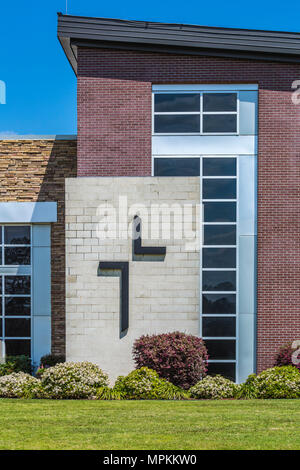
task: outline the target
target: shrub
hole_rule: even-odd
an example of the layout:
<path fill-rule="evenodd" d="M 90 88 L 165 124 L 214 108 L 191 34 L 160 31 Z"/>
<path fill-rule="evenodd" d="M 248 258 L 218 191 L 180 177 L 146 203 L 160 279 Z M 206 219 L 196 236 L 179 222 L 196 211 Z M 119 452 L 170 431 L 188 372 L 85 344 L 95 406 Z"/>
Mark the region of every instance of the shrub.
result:
<path fill-rule="evenodd" d="M 257 377 L 256 374 L 250 374 L 246 380 L 243 384 L 241 384 L 240 390 L 238 396 L 238 398 L 243 398 L 248 399 L 257 398 L 256 395 L 256 383 L 255 381 Z"/>
<path fill-rule="evenodd" d="M 40 365 L 35 374 L 37 378 L 41 378 L 43 373 L 47 368 L 55 366 L 57 364 L 66 362 L 65 361 L 65 356 L 63 355 L 59 355 L 49 354 L 41 357 L 40 361 Z"/>
<path fill-rule="evenodd" d="M 99 388 L 96 393 L 96 398 L 100 400 L 120 400 L 124 399 L 124 395 L 122 392 L 110 387 L 105 386 Z"/>
<path fill-rule="evenodd" d="M 158 399 L 167 400 L 177 400 L 186 399 L 190 398 L 190 395 L 188 391 L 181 388 L 164 379 L 160 379 L 160 383 L 157 387 L 157 393 L 156 391 L 157 397 Z"/>
<path fill-rule="evenodd" d="M 22 355 L 18 356 L 7 356 L 5 360 L 5 363 L 0 364 L 0 377 L 3 376 L 8 375 L 13 373 L 22 372 L 26 373 L 31 374 L 32 370 L 31 360 L 28 356 Z"/>
<path fill-rule="evenodd" d="M 23 372 L 14 373 L 14 372 L 11 374 L 0 377 L 0 397 L 5 398 L 39 398 L 43 397 L 43 394 L 40 381 L 30 375 Z"/>
<path fill-rule="evenodd" d="M 157 372 L 146 367 L 142 367 L 131 372 L 126 377 L 122 376 L 118 377 L 114 387 L 114 390 L 122 393 L 123 397 L 129 399 L 164 399 L 162 400 L 184 399 L 189 398 L 189 394 L 185 391 L 158 376 Z"/>
<path fill-rule="evenodd" d="M 206 375 L 207 365 L 207 351 L 202 339 L 192 335 L 188 335 L 181 332 L 175 332 L 171 333 L 154 335 L 146 335 L 141 337 L 134 342 L 133 349 L 133 357 L 137 368 L 146 367 L 156 371 L 161 377 L 184 389 L 188 389 Z"/>
<path fill-rule="evenodd" d="M 42 356 L 40 360 L 40 367 L 42 368 L 46 368 L 55 366 L 56 364 L 65 362 L 65 356 L 63 355 L 48 354 L 43 356 Z"/>
<path fill-rule="evenodd" d="M 64 362 L 66 363 L 61 363 L 47 369 L 45 369 L 41 377 L 41 382 L 43 389 L 49 398 L 58 399 L 67 399 L 90 398 L 96 395 L 97 389 L 108 385 L 108 376 L 96 365 L 89 362 L 80 362 L 76 363 L 72 362 Z"/>
<path fill-rule="evenodd" d="M 236 384 L 230 380 L 225 378 L 220 375 L 214 376 L 209 376 L 200 381 L 190 389 L 190 391 L 192 398 L 201 399 L 214 399 L 235 398 L 239 392 L 240 386 Z"/>
<path fill-rule="evenodd" d="M 298 368 L 300 372 L 300 363 L 298 364 L 293 364 L 292 361 L 292 354 L 299 348 L 294 348 L 292 347 L 292 343 L 286 345 L 281 347 L 276 357 L 274 366 L 284 366 L 291 365 Z"/>
<path fill-rule="evenodd" d="M 258 375 L 252 374 L 248 377 L 245 383 L 241 385 L 241 388 L 239 396 L 241 398 L 275 399 L 288 398 L 300 398 L 300 372 L 293 366 L 285 366 L 281 367 L 275 367 L 265 370 Z"/>

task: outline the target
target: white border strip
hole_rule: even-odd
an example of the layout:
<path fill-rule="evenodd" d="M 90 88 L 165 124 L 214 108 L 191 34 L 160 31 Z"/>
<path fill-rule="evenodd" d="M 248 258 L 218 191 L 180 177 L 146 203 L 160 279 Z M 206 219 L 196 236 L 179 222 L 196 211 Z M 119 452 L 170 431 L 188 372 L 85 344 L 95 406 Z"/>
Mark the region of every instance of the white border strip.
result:
<path fill-rule="evenodd" d="M 258 91 L 258 84 L 198 84 L 169 84 L 167 85 L 152 85 L 152 91 L 212 91 L 238 91 L 242 90 L 253 91 Z"/>
<path fill-rule="evenodd" d="M 57 222 L 57 202 L 2 202 L 0 205 L 0 223 L 44 223 Z"/>
<path fill-rule="evenodd" d="M 77 140 L 77 135 L 29 135 L 31 134 L 24 135 L 4 134 L 0 134 L 0 141 L 5 140 L 13 141 L 26 140 Z"/>

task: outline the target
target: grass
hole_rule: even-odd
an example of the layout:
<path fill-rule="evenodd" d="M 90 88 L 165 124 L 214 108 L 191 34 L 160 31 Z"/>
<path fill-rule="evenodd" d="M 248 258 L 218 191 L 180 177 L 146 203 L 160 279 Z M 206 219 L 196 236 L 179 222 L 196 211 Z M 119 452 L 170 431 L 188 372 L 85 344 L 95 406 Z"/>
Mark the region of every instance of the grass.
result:
<path fill-rule="evenodd" d="M 24 400 L 0 399 L 0 449 L 66 449 L 139 450 L 185 450 L 208 449 L 300 449 L 300 400 L 192 401 L 165 402 L 159 401 L 72 401 Z"/>

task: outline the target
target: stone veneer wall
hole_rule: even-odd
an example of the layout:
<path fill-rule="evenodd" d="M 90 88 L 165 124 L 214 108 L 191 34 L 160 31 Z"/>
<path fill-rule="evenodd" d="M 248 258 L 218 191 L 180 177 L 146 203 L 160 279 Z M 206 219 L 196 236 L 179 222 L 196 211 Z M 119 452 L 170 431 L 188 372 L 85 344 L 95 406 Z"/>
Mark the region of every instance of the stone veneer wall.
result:
<path fill-rule="evenodd" d="M 52 224 L 51 239 L 51 261 L 52 319 L 52 353 L 63 354 L 65 350 L 65 218 L 65 177 L 76 177 L 76 162 L 77 144 L 76 140 L 68 140 L 42 139 L 40 140 L 0 140 L 0 173 L 1 177 L 0 196 L 0 202 L 19 202 L 52 201 L 57 202 L 58 216 L 58 223 Z"/>
<path fill-rule="evenodd" d="M 185 240 L 143 240 L 143 246 L 167 246 L 165 261 L 132 261 L 132 239 L 98 239 L 97 234 L 97 207 L 101 204 L 111 204 L 118 209 L 119 195 L 128 196 L 128 206 L 139 203 L 149 208 L 150 203 L 185 203 L 198 204 L 200 199 L 199 178 L 119 177 L 111 178 L 107 177 L 87 178 L 66 179 L 66 263 L 67 273 L 66 318 L 67 360 L 88 360 L 99 364 L 110 376 L 113 381 L 119 374 L 126 374 L 135 367 L 130 356 L 134 339 L 146 334 L 166 332 L 177 330 L 199 335 L 199 251 L 185 251 Z M 129 261 L 129 329 L 126 335 L 120 339 L 119 330 L 119 312 L 120 294 L 118 277 L 97 277 L 98 261 Z M 135 210 L 127 219 L 127 225 L 130 229 Z M 143 238 L 143 216 L 141 213 Z"/>

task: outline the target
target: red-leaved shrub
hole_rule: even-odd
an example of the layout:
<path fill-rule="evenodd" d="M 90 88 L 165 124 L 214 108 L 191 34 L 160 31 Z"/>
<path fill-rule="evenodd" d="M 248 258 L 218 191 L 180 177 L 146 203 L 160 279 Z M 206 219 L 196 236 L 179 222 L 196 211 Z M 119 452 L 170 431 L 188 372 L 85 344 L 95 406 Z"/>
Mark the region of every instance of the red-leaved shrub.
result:
<path fill-rule="evenodd" d="M 281 366 L 292 365 L 296 367 L 300 370 L 300 363 L 295 365 L 292 361 L 292 355 L 298 348 L 294 348 L 292 347 L 292 343 L 286 345 L 281 347 L 277 355 L 276 354 L 275 366 Z"/>
<path fill-rule="evenodd" d="M 206 348 L 202 339 L 198 337 L 180 332 L 174 332 L 170 333 L 155 335 L 146 335 L 142 336 L 134 342 L 133 349 L 133 358 L 137 368 L 146 367 L 153 369 L 163 378 L 184 389 L 188 389 L 202 379 L 206 374 L 208 357 Z"/>

